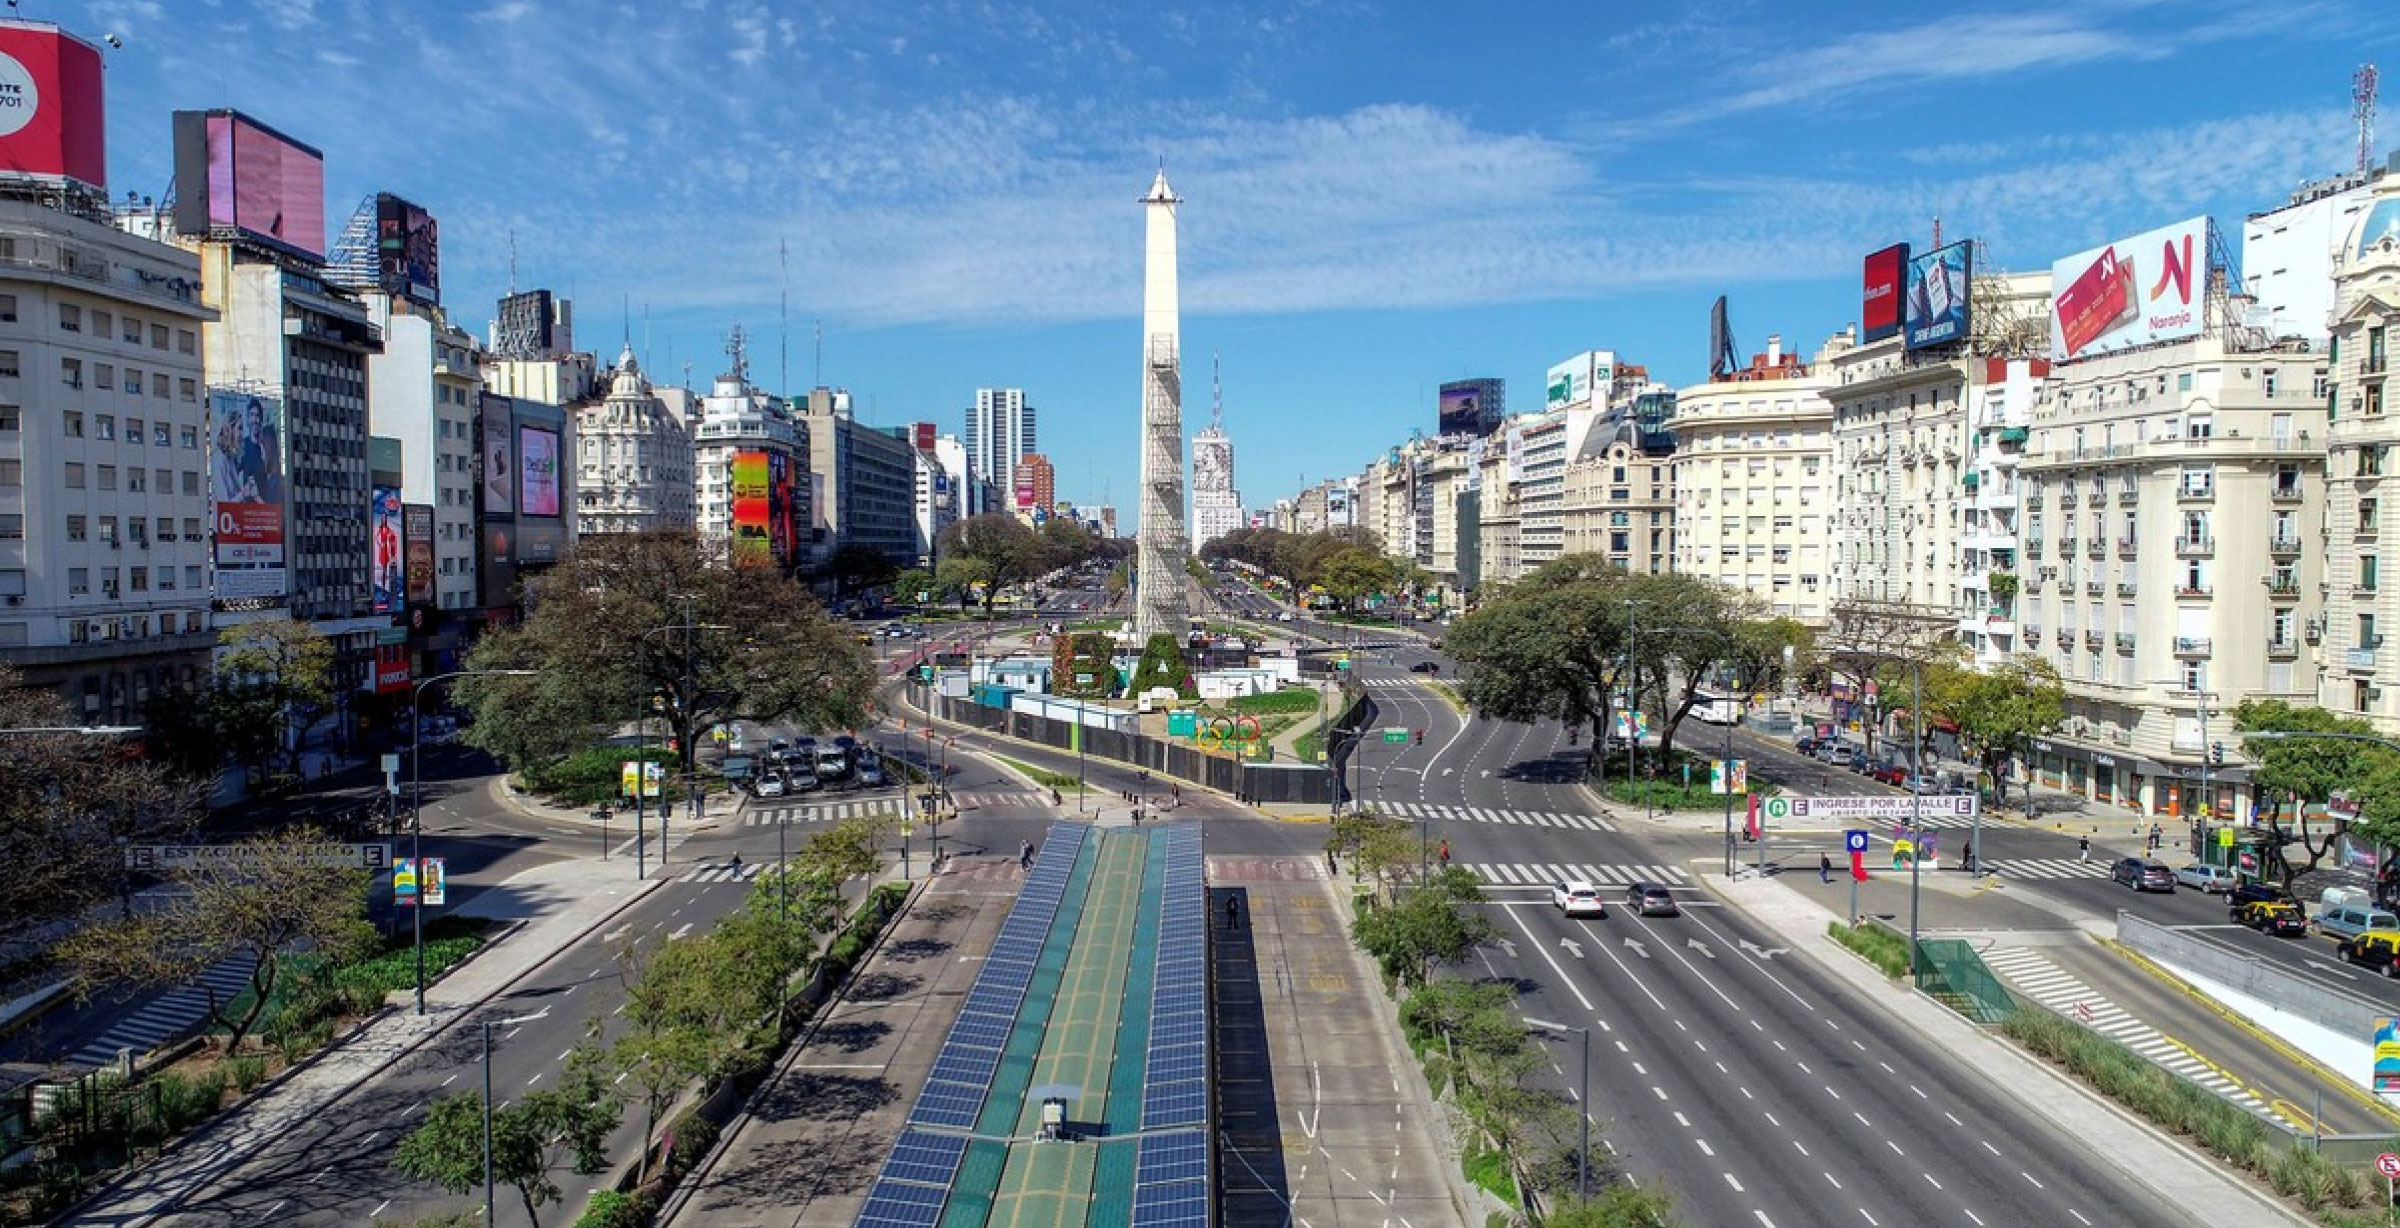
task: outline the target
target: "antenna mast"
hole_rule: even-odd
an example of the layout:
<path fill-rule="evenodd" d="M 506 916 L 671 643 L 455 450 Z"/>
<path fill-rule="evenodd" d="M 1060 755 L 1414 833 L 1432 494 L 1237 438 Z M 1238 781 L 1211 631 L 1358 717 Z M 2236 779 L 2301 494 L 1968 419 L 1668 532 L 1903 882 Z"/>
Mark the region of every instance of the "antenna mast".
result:
<path fill-rule="evenodd" d="M 779 239 L 779 268 L 782 282 L 779 303 L 779 380 L 788 395 L 789 385 L 788 348 L 788 241 Z"/>
<path fill-rule="evenodd" d="M 508 293 L 513 296 L 517 291 L 517 260 L 516 237 L 512 226 L 507 233 L 509 259 L 508 278 Z"/>
<path fill-rule="evenodd" d="M 2359 131 L 2355 172 L 2363 177 L 2372 159 L 2374 124 L 2379 76 L 2377 66 L 2371 62 L 2358 67 L 2353 80 L 2353 114 Z"/>
<path fill-rule="evenodd" d="M 1221 431 L 1222 411 L 1221 366 L 1221 356 L 1219 352 L 1212 350 L 1212 414 L 1211 427 Z"/>

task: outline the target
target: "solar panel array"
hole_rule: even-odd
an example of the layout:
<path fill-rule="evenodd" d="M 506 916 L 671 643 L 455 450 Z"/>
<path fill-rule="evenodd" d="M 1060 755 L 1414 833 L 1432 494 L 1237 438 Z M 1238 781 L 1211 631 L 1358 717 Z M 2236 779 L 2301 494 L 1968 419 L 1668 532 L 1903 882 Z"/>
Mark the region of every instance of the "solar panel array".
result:
<path fill-rule="evenodd" d="M 858 1228 L 930 1228 L 939 1218 L 968 1145 L 965 1137 L 926 1134 L 912 1128 L 903 1130 L 855 1223 Z"/>
<path fill-rule="evenodd" d="M 1143 1135 L 1137 1154 L 1132 1224 L 1139 1228 L 1197 1228 L 1209 1222 L 1209 1165 L 1208 906 L 1199 826 L 1187 825 L 1156 830 L 1151 838 L 1166 845 L 1141 1125 Z"/>

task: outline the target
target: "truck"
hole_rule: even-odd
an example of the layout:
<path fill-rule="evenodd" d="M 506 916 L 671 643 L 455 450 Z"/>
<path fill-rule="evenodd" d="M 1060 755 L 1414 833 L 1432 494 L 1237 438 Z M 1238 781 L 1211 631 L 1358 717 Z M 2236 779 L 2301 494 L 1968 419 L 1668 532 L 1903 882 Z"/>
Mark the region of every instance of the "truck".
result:
<path fill-rule="evenodd" d="M 1701 695 L 1691 710 L 1691 715 L 1704 723 L 1722 726 L 1735 724 L 1741 719 L 1743 706 L 1740 699 Z"/>

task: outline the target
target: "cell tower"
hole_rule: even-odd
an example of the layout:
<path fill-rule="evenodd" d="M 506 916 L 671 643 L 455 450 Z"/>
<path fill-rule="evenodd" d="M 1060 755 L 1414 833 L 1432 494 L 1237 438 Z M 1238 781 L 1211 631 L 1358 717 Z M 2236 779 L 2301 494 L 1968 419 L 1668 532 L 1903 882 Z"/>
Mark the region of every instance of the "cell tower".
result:
<path fill-rule="evenodd" d="M 2376 64 L 2369 63 L 2358 67 L 2353 80 L 2353 114 L 2358 130 L 2357 158 L 2354 172 L 2363 177 L 2372 159 L 2374 122 L 2379 76 Z"/>

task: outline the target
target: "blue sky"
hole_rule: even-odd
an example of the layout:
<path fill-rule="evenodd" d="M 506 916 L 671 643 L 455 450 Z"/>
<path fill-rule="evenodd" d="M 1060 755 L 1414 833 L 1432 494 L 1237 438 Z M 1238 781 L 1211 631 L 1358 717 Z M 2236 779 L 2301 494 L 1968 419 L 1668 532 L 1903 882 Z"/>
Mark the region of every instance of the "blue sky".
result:
<path fill-rule="evenodd" d="M 1168 4 L 699 0 L 24 0 L 19 15 L 122 38 L 109 71 L 111 186 L 160 195 L 170 179 L 169 110 L 232 105 L 326 151 L 330 226 L 376 189 L 416 199 L 442 220 L 444 301 L 478 333 L 506 283 L 512 230 L 520 288 L 549 287 L 577 301 L 579 343 L 613 357 L 627 300 L 646 363 L 706 382 L 736 321 L 753 335 L 754 374 L 779 391 L 815 382 L 812 323 L 823 321 L 823 382 L 849 388 L 875 424 L 931 419 L 956 433 L 977 385 L 1026 387 L 1064 497 L 1135 503 L 1142 195 L 1162 157 L 1180 195 L 1188 430 L 1207 422 L 1207 354 L 1220 351 L 1239 482 L 1253 506 L 1362 463 L 1432 420 L 1439 381 L 1503 376 L 1517 408 L 1538 407 L 1544 369 L 1585 348 L 1611 348 L 1677 385 L 1705 375 L 1708 304 L 1723 292 L 1745 351 L 1778 331 L 1805 353 L 1857 316 L 1859 257 L 1891 241 L 1980 236 L 2000 267 L 2031 271 L 2079 248 L 2205 211 L 2229 225 L 2353 159 L 2348 83 L 2362 60 L 2400 70 L 2400 6 L 2385 0 L 2084 0 L 1949 4 L 1782 0 L 1377 5 L 1350 0 Z M 788 246 L 790 381 L 781 379 L 778 245 Z"/>

